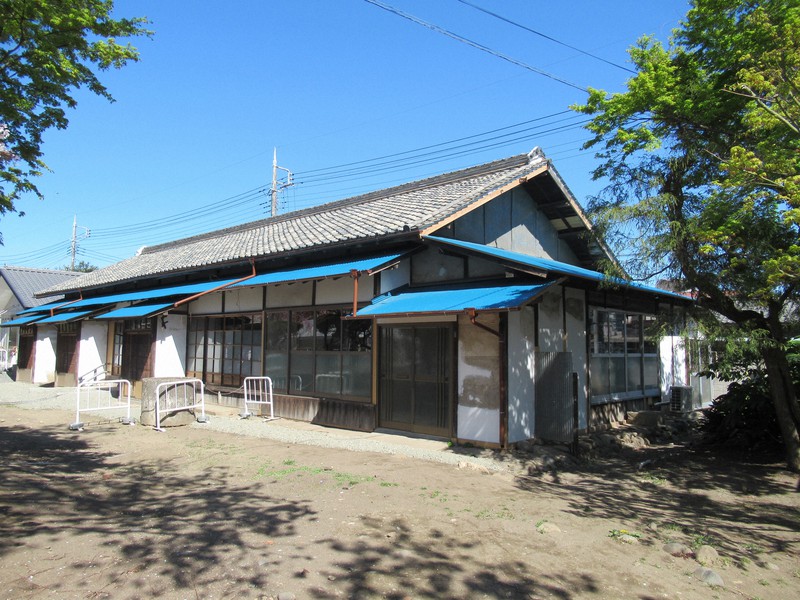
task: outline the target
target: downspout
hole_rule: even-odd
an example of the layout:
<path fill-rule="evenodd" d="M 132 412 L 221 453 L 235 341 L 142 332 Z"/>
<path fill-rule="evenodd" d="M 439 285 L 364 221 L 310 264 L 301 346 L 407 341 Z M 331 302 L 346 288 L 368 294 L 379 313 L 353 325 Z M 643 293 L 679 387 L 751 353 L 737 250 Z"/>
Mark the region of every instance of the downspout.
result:
<path fill-rule="evenodd" d="M 50 309 L 50 317 L 53 317 L 56 309 L 61 309 L 65 307 L 83 300 L 82 291 L 83 290 L 79 290 L 79 298 L 75 300 L 68 302 Z"/>
<path fill-rule="evenodd" d="M 358 294 L 358 281 L 363 272 L 369 275 L 374 275 L 383 271 L 394 267 L 399 263 L 399 259 L 391 263 L 385 265 L 381 268 L 372 269 L 368 269 L 364 271 L 360 271 L 356 269 L 351 269 L 350 274 L 351 278 L 354 280 L 353 305 L 352 315 L 354 318 L 357 314 Z"/>
<path fill-rule="evenodd" d="M 353 299 L 352 316 L 356 316 L 357 312 L 358 296 L 358 284 L 361 272 L 355 269 L 351 269 L 350 275 L 353 280 L 354 284 L 353 289 Z"/>
<path fill-rule="evenodd" d="M 223 284 L 213 288 L 193 295 L 178 301 L 173 304 L 173 308 L 176 308 L 181 305 L 187 303 L 204 296 L 224 289 L 236 284 L 240 283 L 253 278 L 256 276 L 255 258 L 250 258 L 250 262 L 252 267 L 252 273 L 249 275 L 228 283 Z"/>

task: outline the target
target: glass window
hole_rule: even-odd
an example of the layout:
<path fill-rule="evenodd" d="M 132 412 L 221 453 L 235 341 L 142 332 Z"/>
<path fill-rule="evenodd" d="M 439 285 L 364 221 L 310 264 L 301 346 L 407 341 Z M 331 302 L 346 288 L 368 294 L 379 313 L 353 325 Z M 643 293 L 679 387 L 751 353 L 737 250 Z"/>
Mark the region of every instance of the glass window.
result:
<path fill-rule="evenodd" d="M 273 390 L 288 392 L 288 359 L 289 337 L 289 311 L 280 311 L 278 312 L 271 312 L 266 315 L 265 353 L 265 375 L 271 377 L 273 384 Z"/>
<path fill-rule="evenodd" d="M 263 374 L 271 378 L 276 392 L 341 398 L 360 401 L 370 401 L 372 386 L 372 322 L 368 320 L 343 321 L 342 317 L 346 309 L 333 308 L 320 310 L 272 311 L 265 313 L 262 324 L 262 314 L 191 318 L 187 343 L 187 370 L 209 383 L 240 386 L 245 377 L 262 375 L 262 328 L 263 332 Z"/>
<path fill-rule="evenodd" d="M 590 346 L 590 366 L 591 392 L 594 399 L 599 402 L 618 395 L 630 397 L 651 393 L 659 388 L 659 367 L 656 317 L 652 315 L 642 315 L 598 308 L 591 308 Z"/>
<path fill-rule="evenodd" d="M 208 383 L 239 387 L 246 376 L 261 375 L 261 340 L 262 318 L 260 314 L 250 314 L 221 317 L 197 317 L 190 319 L 187 356 L 188 369 L 194 377 L 201 377 Z"/>

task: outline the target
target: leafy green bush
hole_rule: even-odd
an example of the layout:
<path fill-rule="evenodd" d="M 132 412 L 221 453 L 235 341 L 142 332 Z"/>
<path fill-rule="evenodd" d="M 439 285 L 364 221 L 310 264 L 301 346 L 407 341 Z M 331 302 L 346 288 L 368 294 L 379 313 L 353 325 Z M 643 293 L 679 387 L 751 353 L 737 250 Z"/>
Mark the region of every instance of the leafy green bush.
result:
<path fill-rule="evenodd" d="M 702 427 L 705 441 L 711 443 L 732 444 L 749 449 L 759 448 L 767 450 L 779 450 L 783 448 L 783 443 L 768 385 L 765 369 L 749 369 L 749 375 L 740 381 L 731 383 L 727 393 L 717 398 L 706 411 Z M 800 389 L 800 354 L 796 351 L 800 346 L 795 339 L 790 347 L 795 351 L 788 354 L 796 389 Z"/>

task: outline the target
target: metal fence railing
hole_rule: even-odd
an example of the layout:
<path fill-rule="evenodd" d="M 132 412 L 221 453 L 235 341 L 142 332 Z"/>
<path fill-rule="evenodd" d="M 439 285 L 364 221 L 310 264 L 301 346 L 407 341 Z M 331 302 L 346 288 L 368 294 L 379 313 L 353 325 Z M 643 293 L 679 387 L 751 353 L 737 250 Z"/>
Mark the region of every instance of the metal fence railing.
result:
<path fill-rule="evenodd" d="M 272 381 L 270 377 L 246 377 L 243 384 L 244 392 L 244 411 L 239 415 L 243 418 L 247 418 L 256 413 L 250 412 L 250 405 L 256 406 L 260 405 L 269 407 L 269 419 L 274 419 L 273 389 L 272 385 Z"/>
<path fill-rule="evenodd" d="M 164 431 L 161 425 L 161 419 L 163 415 L 180 411 L 200 409 L 201 415 L 196 417 L 197 421 L 203 423 L 208 420 L 205 413 L 204 384 L 200 379 L 190 379 L 159 383 L 156 388 L 155 415 L 155 430 Z"/>
<path fill-rule="evenodd" d="M 76 415 L 75 422 L 68 427 L 72 430 L 79 430 L 85 425 L 81 420 L 81 413 L 115 410 L 125 410 L 125 415 L 121 421 L 126 424 L 134 424 L 135 420 L 131 418 L 131 382 L 124 379 L 113 379 L 109 380 L 91 380 L 79 383 L 76 389 Z"/>

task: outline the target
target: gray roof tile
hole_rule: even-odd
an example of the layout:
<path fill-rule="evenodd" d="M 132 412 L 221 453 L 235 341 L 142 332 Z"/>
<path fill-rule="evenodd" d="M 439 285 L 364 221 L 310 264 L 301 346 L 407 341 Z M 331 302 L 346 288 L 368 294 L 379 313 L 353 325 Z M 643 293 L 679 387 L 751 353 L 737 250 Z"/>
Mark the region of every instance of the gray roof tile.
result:
<path fill-rule="evenodd" d="M 136 256 L 44 290 L 43 295 L 83 289 L 91 289 L 142 278 L 173 274 L 256 258 L 266 258 L 296 251 L 307 250 L 401 233 L 408 230 L 421 230 L 436 224 L 483 197 L 546 164 L 546 160 L 541 153 L 532 152 L 470 168 L 262 220 L 145 248 Z"/>
<path fill-rule="evenodd" d="M 5 281 L 20 303 L 25 308 L 32 308 L 54 300 L 54 298 L 36 298 L 34 294 L 42 290 L 62 283 L 69 286 L 68 281 L 73 281 L 84 273 L 61 270 L 38 269 L 26 267 L 5 266 L 0 268 L 0 275 Z"/>

